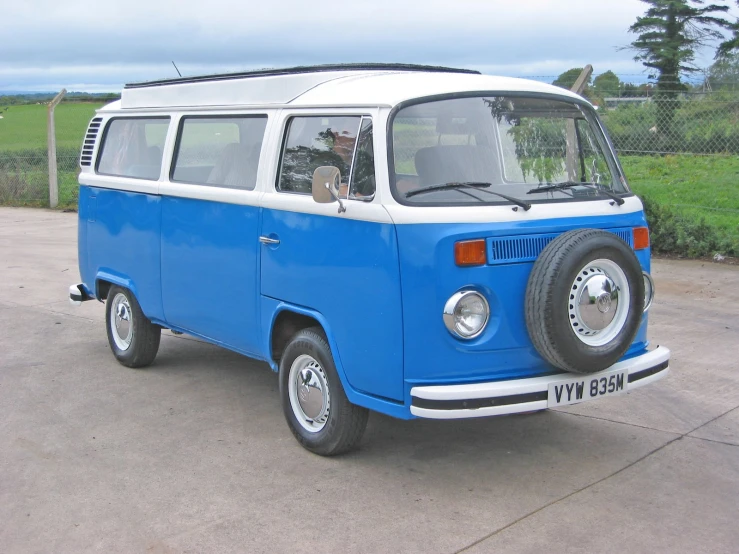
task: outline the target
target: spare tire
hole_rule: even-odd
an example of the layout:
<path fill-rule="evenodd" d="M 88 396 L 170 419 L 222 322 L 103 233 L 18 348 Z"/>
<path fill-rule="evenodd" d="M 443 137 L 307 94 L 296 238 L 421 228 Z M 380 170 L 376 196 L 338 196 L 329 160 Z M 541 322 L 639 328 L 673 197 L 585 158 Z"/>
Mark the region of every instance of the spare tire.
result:
<path fill-rule="evenodd" d="M 557 368 L 576 373 L 592 373 L 608 368 L 623 356 L 633 341 L 640 326 L 644 307 L 644 283 L 640 263 L 629 245 L 613 233 L 595 229 L 579 229 L 562 234 L 546 246 L 534 264 L 527 286 L 525 302 L 525 318 L 528 331 L 535 348 L 542 357 Z"/>

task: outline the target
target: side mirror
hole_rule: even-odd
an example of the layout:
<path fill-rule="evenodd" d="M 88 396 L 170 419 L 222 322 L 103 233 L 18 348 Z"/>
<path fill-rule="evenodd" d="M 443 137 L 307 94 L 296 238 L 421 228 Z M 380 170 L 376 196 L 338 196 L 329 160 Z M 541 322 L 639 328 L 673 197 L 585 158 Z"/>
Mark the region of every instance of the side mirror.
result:
<path fill-rule="evenodd" d="M 314 171 L 312 183 L 312 195 L 315 202 L 320 203 L 331 203 L 336 200 L 339 204 L 338 214 L 347 211 L 339 197 L 341 179 L 340 170 L 333 166 L 321 166 Z"/>
<path fill-rule="evenodd" d="M 338 199 L 338 195 L 341 175 L 339 169 L 333 166 L 320 166 L 314 172 L 312 182 L 312 195 L 315 202 L 320 203 L 331 203 Z"/>

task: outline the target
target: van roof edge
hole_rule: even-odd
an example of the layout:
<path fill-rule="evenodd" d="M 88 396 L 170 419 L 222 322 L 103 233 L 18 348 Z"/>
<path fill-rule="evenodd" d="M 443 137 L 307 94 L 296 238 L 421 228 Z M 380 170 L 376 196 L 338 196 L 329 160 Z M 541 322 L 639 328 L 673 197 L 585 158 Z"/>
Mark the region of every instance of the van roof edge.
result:
<path fill-rule="evenodd" d="M 421 72 L 475 74 L 479 76 L 480 72 L 475 70 L 426 65 L 393 63 L 349 63 L 347 64 L 331 64 L 308 66 L 300 66 L 288 68 L 273 68 L 231 73 L 172 78 L 133 83 L 129 83 L 124 86 L 125 89 L 142 88 L 179 84 L 239 79 L 247 78 L 337 71 L 398 71 Z"/>

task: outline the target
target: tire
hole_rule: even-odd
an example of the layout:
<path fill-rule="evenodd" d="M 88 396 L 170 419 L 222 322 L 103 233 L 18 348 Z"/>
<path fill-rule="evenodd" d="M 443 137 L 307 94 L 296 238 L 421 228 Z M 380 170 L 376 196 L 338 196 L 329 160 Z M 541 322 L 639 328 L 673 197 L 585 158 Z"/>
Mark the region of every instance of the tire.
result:
<path fill-rule="evenodd" d="M 613 233 L 594 229 L 582 229 L 564 233 L 552 241 L 542 252 L 535 263 L 527 285 L 525 301 L 525 319 L 530 338 L 539 354 L 556 368 L 575 373 L 592 373 L 606 369 L 618 361 L 625 353 L 633 341 L 640 327 L 644 306 L 644 283 L 641 267 L 631 247 Z"/>
<path fill-rule="evenodd" d="M 161 327 L 152 323 L 143 313 L 135 296 L 127 289 L 112 285 L 107 295 L 106 310 L 106 326 L 109 345 L 115 357 L 122 365 L 133 368 L 140 368 L 150 365 L 157 355 L 161 336 Z"/>
<path fill-rule="evenodd" d="M 280 362 L 279 375 L 280 395 L 284 414 L 290 429 L 299 443 L 309 451 L 324 456 L 333 456 L 352 450 L 360 441 L 366 427 L 369 413 L 367 409 L 351 404 L 347 398 L 335 367 L 331 351 L 322 328 L 315 327 L 302 330 L 295 334 L 285 349 Z"/>

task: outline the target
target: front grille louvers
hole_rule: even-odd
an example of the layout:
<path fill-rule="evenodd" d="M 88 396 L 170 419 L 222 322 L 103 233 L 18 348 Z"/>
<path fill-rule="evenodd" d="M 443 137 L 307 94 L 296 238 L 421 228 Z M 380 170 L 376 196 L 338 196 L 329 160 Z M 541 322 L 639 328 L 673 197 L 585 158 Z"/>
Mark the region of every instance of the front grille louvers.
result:
<path fill-rule="evenodd" d="M 535 261 L 547 245 L 559 235 L 559 233 L 534 235 L 501 237 L 488 238 L 488 264 L 494 265 Z M 606 229 L 615 234 L 633 248 L 633 233 L 631 228 L 622 228 L 618 229 Z"/>

